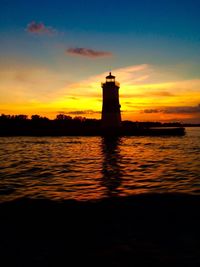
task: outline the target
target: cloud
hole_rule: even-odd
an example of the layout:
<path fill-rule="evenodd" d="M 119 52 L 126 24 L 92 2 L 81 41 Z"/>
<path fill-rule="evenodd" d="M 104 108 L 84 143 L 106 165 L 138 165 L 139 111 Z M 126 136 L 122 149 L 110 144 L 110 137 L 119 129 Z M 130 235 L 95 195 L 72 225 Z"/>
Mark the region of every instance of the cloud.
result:
<path fill-rule="evenodd" d="M 145 116 L 151 115 L 161 120 L 175 115 L 170 107 L 182 106 L 183 107 L 189 106 L 194 107 L 199 103 L 199 96 L 200 80 L 183 80 L 160 82 L 153 83 L 156 81 L 151 82 L 151 75 L 156 76 L 157 70 L 154 70 L 154 66 L 146 64 L 141 64 L 139 65 L 135 65 L 113 69 L 112 73 L 116 76 L 116 80 L 120 82 L 121 84 L 119 92 L 122 109 L 127 108 L 130 112 L 132 114 L 137 112 L 139 117 L 145 118 Z M 66 96 L 73 96 L 79 98 L 76 104 L 81 106 L 82 110 L 86 110 L 89 102 L 90 108 L 94 110 L 101 110 L 101 105 L 102 95 L 101 82 L 104 82 L 108 72 L 102 72 L 104 73 L 97 74 L 75 83 L 62 88 L 62 94 Z M 67 102 L 64 102 L 74 108 L 74 103 L 72 103 L 65 98 Z M 149 77 L 145 82 L 141 77 Z M 184 116 L 197 116 L 191 113 Z M 179 113 L 177 115 L 183 116 L 183 114 Z M 96 101 L 97 97 L 100 101 Z M 134 115 L 130 115 L 130 118 Z"/>
<path fill-rule="evenodd" d="M 127 102 L 124 102 L 124 104 L 128 105 L 132 105 L 133 103 L 129 101 L 125 101 Z"/>
<path fill-rule="evenodd" d="M 117 79 L 124 84 L 129 85 L 131 85 L 141 83 L 148 79 L 152 71 L 151 66 L 150 66 L 147 64 L 139 64 L 141 65 L 136 65 L 120 68 L 114 70 L 114 73 L 116 73 Z"/>
<path fill-rule="evenodd" d="M 159 109 L 145 109 L 140 112 L 145 113 L 155 113 L 172 114 L 195 114 L 200 113 L 200 104 L 196 106 L 187 106 L 171 107 L 167 107 Z"/>
<path fill-rule="evenodd" d="M 37 23 L 39 22 L 32 21 L 32 22 L 28 24 L 26 29 L 29 33 L 38 34 L 54 34 L 56 32 L 55 29 L 54 29 L 51 27 L 47 26 L 42 23 Z"/>
<path fill-rule="evenodd" d="M 67 54 L 69 54 L 73 56 L 73 55 L 76 56 L 81 56 L 85 57 L 94 58 L 107 57 L 112 56 L 112 53 L 111 52 L 103 51 L 99 51 L 91 49 L 85 48 L 70 48 L 66 50 Z"/>
<path fill-rule="evenodd" d="M 159 113 L 162 111 L 158 109 L 146 109 L 141 112 L 143 113 L 149 113 L 147 114 L 152 113 Z"/>
<path fill-rule="evenodd" d="M 170 97 L 175 96 L 174 94 L 166 91 L 154 92 L 148 91 L 150 92 L 146 92 L 139 94 L 140 93 L 136 94 L 131 94 L 133 93 L 129 94 L 131 93 L 127 94 L 124 94 L 119 97 L 124 98 L 141 98 L 156 97 Z"/>
<path fill-rule="evenodd" d="M 178 114 L 176 113 L 184 114 L 193 114 L 200 113 L 200 104 L 197 106 L 190 106 L 174 107 L 169 107 L 164 109 L 163 112 L 163 113 L 170 114 L 175 114 L 173 113 Z"/>
<path fill-rule="evenodd" d="M 88 78 L 75 83 L 63 88 L 63 94 L 67 94 L 73 96 L 80 97 L 87 97 L 91 98 L 94 97 L 96 98 L 101 97 L 102 92 L 101 87 L 101 82 L 105 81 L 105 78 L 108 74 L 108 72 L 103 72 L 103 73 L 89 77 Z M 142 65 L 137 65 L 121 68 L 117 68 L 112 71 L 115 76 L 116 74 L 116 79 L 123 83 L 122 84 L 122 89 L 120 89 L 120 97 L 131 95 L 135 97 L 136 95 L 139 97 L 144 96 L 138 90 L 132 89 L 132 85 L 131 83 L 131 88 L 127 87 L 127 84 L 129 84 L 131 80 L 133 82 L 136 78 L 137 80 L 141 77 L 146 73 L 150 72 L 149 68 L 151 68 L 146 64 L 140 64 Z M 133 93 L 134 91 L 135 90 L 135 93 Z"/>
<path fill-rule="evenodd" d="M 74 100 L 79 100 L 79 98 L 74 96 L 68 96 L 65 98 L 69 99 Z"/>
<path fill-rule="evenodd" d="M 59 96 L 59 89 L 67 84 L 70 84 L 70 81 L 65 80 L 65 73 L 59 73 L 47 68 L 32 64 L 31 65 L 18 63 L 18 66 L 12 65 L 8 68 L 0 65 L 0 78 L 1 82 L 0 87 L 0 92 L 1 96 L 0 103 L 14 103 L 23 102 L 30 103 L 30 101 L 38 101 L 44 103 L 52 101 Z"/>
<path fill-rule="evenodd" d="M 175 96 L 173 93 L 165 91 L 159 91 L 161 92 L 157 91 L 159 92 L 149 92 L 149 95 L 152 96 L 164 97 L 167 96 L 168 97 Z"/>
<path fill-rule="evenodd" d="M 0 106 L 2 110 L 9 109 L 16 113 L 27 111 L 29 115 L 36 110 L 45 116 L 60 109 L 69 115 L 100 118 L 100 111 L 102 107 L 102 93 L 101 82 L 104 82 L 108 72 L 103 72 L 75 82 L 66 80 L 66 72 L 55 71 L 38 66 L 15 66 L 5 68 L 3 62 L 0 66 L 0 90 L 2 98 L 0 100 Z M 200 91 L 200 79 L 186 80 L 181 79 L 177 80 L 169 81 L 167 75 L 165 82 L 163 73 L 162 80 L 155 80 L 157 73 L 154 66 L 146 64 L 137 65 L 113 69 L 112 72 L 121 84 L 119 92 L 120 96 L 120 102 L 123 110 L 122 115 L 123 119 L 138 120 L 146 120 L 146 118 L 159 121 L 180 119 L 181 120 L 188 120 L 200 122 L 200 108 L 199 103 Z"/>
<path fill-rule="evenodd" d="M 101 112 L 102 111 L 88 110 L 77 110 L 73 111 L 67 111 L 69 112 L 65 111 L 59 111 L 57 112 L 61 114 L 74 115 L 87 115 L 96 114 L 100 114 Z"/>
<path fill-rule="evenodd" d="M 82 110 L 80 111 L 72 111 L 67 113 L 67 114 L 76 115 L 86 115 L 93 114 L 97 114 L 101 113 L 101 111 L 87 110 Z"/>

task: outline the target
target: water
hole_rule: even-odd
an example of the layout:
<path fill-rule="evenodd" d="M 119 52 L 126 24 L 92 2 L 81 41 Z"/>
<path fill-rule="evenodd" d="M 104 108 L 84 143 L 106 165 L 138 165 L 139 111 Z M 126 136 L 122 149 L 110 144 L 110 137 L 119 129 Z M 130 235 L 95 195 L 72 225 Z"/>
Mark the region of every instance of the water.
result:
<path fill-rule="evenodd" d="M 127 137 L 106 139 L 101 137 L 0 137 L 0 202 L 11 200 L 21 197 L 59 199 L 75 199 L 82 200 L 97 199 L 119 195 L 128 195 L 144 193 L 183 192 L 181 193 L 200 194 L 200 128 L 186 128 L 186 136 L 182 137 Z"/>

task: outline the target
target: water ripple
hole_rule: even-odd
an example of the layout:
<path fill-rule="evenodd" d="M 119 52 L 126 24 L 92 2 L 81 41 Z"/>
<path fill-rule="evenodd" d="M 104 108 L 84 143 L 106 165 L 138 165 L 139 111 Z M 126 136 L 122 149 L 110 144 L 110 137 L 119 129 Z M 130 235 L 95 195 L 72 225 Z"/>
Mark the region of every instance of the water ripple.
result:
<path fill-rule="evenodd" d="M 95 199 L 109 196 L 134 194 L 154 192 L 182 192 L 196 194 L 200 194 L 200 132 L 199 128 L 188 128 L 186 137 L 128 137 L 109 139 L 98 137 L 0 137 L 0 201 L 8 200 L 24 196 L 35 198 L 43 197 L 53 199 Z"/>

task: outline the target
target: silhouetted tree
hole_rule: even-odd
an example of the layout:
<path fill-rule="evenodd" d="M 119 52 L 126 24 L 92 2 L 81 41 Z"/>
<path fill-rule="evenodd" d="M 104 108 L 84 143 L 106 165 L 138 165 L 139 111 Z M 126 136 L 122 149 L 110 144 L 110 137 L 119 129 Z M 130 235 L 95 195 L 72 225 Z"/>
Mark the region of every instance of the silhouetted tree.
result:
<path fill-rule="evenodd" d="M 28 116 L 26 115 L 21 114 L 19 115 L 13 115 L 11 118 L 15 120 L 23 120 L 21 121 L 26 120 L 28 119 Z"/>
<path fill-rule="evenodd" d="M 59 114 L 56 116 L 56 120 L 72 120 L 72 117 L 70 116 L 68 116 L 64 114 Z"/>
<path fill-rule="evenodd" d="M 39 120 L 41 117 L 38 115 L 32 115 L 31 118 L 31 120 Z"/>
<path fill-rule="evenodd" d="M 3 121 L 11 119 L 11 115 L 9 115 L 1 114 L 0 119 L 1 120 Z"/>
<path fill-rule="evenodd" d="M 75 116 L 74 119 L 75 121 L 79 121 L 82 122 L 86 121 L 86 118 L 81 116 Z"/>
<path fill-rule="evenodd" d="M 38 115 L 32 115 L 31 118 L 31 120 L 35 121 L 39 121 L 43 120 L 44 122 L 44 120 L 48 121 L 49 119 L 46 117 L 42 117 Z"/>

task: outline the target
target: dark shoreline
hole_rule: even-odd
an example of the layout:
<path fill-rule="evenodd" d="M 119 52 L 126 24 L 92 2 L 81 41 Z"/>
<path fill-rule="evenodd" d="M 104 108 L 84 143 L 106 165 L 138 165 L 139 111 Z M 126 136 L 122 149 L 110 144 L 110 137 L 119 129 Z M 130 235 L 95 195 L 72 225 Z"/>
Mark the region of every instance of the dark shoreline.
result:
<path fill-rule="evenodd" d="M 8 129 L 10 130 L 2 129 L 0 131 L 0 135 L 1 137 L 12 136 L 184 136 L 185 134 L 185 128 L 183 127 L 162 127 L 158 128 L 154 127 L 155 128 L 150 128 L 128 129 L 128 130 L 123 128 L 115 129 L 87 128 L 73 129 L 61 129 L 57 128 L 47 129 L 42 128 L 26 129 L 21 128 L 15 129 Z"/>
<path fill-rule="evenodd" d="M 183 194 L 143 194 L 129 197 L 118 197 L 93 201 L 77 201 L 73 200 L 55 201 L 43 199 L 20 199 L 0 204 L 1 254 L 1 261 L 5 260 L 7 266 L 77 266 L 79 262 L 88 266 L 200 266 L 200 212 L 200 196 Z"/>
<path fill-rule="evenodd" d="M 38 116 L 40 115 L 33 115 L 30 120 L 26 115 L 17 115 L 13 116 L 9 115 L 3 115 L 3 113 L 0 117 L 0 136 L 108 136 L 106 135 L 118 136 L 181 136 L 185 134 L 185 130 L 184 126 L 180 123 L 171 123 L 149 122 L 142 122 L 122 121 L 121 126 L 115 127 L 115 128 L 111 126 L 103 127 L 101 120 L 93 119 L 89 119 L 78 117 L 72 118 L 61 114 L 57 116 L 56 120 L 51 120 L 47 118 Z"/>

